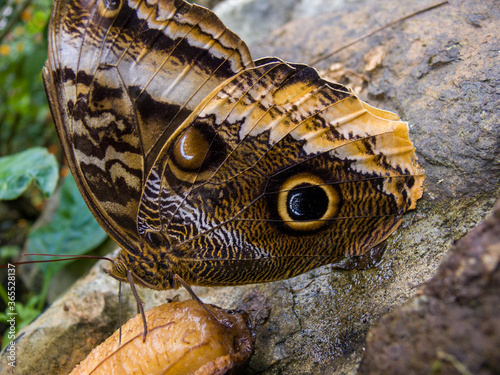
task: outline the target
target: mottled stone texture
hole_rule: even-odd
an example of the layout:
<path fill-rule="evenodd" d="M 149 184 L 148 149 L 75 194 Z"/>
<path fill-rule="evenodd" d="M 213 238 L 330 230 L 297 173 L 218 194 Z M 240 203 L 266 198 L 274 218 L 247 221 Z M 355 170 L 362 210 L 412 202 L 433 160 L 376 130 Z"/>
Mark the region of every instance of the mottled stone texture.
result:
<path fill-rule="evenodd" d="M 418 374 L 492 374 L 500 371 L 500 358 L 498 351 L 500 347 L 500 256 L 500 200 L 490 217 L 461 240 L 450 250 L 449 255 L 440 266 L 436 276 L 419 288 L 415 297 L 382 318 L 367 334 L 366 349 L 358 374 L 401 374 L 405 373 Z"/>

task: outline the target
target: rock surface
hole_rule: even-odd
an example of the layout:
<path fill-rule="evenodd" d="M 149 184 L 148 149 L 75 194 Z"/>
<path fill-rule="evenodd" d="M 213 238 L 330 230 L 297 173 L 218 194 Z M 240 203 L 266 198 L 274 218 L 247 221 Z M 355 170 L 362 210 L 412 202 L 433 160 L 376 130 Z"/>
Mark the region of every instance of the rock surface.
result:
<path fill-rule="evenodd" d="M 341 11 L 350 3 L 363 2 L 363 0 L 225 0 L 214 7 L 214 11 L 228 27 L 236 32 L 248 45 L 259 45 L 261 42 L 266 43 L 270 32 L 274 31 L 279 27 L 293 20 L 315 16 L 319 14 Z"/>
<path fill-rule="evenodd" d="M 435 277 L 420 287 L 415 297 L 385 316 L 368 332 L 365 352 L 358 374 L 428 374 L 432 373 L 453 374 L 488 374 L 497 373 L 500 369 L 500 357 L 497 352 L 500 347 L 500 293 L 500 201 L 496 204 L 493 215 L 457 243 L 450 251 L 449 255 L 441 265 Z"/>
<path fill-rule="evenodd" d="M 257 333 L 256 352 L 249 365 L 249 373 L 280 374 L 355 374 L 362 357 L 367 330 L 383 315 L 416 294 L 417 286 L 432 277 L 451 244 L 477 225 L 488 213 L 500 191 L 500 149 L 498 35 L 499 8 L 494 0 L 477 1 L 457 0 L 443 7 L 421 14 L 383 31 L 317 64 L 329 77 L 354 86 L 362 98 L 375 106 L 394 111 L 410 124 L 410 136 L 416 146 L 420 164 L 426 169 L 425 193 L 416 210 L 407 215 L 403 224 L 388 240 L 385 254 L 375 269 L 340 271 L 331 266 L 325 266 L 293 279 L 274 283 L 230 288 L 192 288 L 204 301 L 228 308 L 236 308 L 244 302 L 255 310 L 270 308 L 269 317 L 260 319 Z M 117 322 L 116 295 L 118 289 L 114 281 L 99 270 L 101 264 L 21 333 L 18 339 L 18 373 L 30 373 L 28 364 L 37 365 L 37 373 L 67 373 L 100 340 L 104 340 L 112 329 L 105 328 Z M 293 20 L 251 45 L 255 57 L 272 55 L 296 62 L 309 62 L 401 16 L 429 5 L 429 1 L 415 1 L 408 5 L 394 0 L 349 4 L 341 11 L 325 13 L 318 8 L 314 17 Z M 182 300 L 189 297 L 184 290 L 161 292 L 139 290 L 147 308 L 155 306 L 178 294 Z M 127 311 L 135 303 L 127 292 Z M 107 302 L 99 304 L 84 303 L 88 298 Z M 51 335 L 56 326 L 60 328 L 55 337 Z M 364 373 L 370 373 L 369 367 L 363 367 Z M 0 373 L 5 373 L 1 360 Z"/>

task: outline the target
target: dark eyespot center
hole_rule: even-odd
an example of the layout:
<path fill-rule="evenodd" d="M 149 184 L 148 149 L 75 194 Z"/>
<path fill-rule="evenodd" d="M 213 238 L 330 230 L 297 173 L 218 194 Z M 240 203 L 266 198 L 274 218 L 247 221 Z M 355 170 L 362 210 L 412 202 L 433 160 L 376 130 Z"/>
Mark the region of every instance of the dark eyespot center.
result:
<path fill-rule="evenodd" d="M 302 221 L 318 220 L 323 217 L 328 208 L 328 197 L 325 191 L 320 187 L 305 183 L 295 186 L 288 194 L 287 199 L 287 210 L 289 215 L 293 220 Z"/>
<path fill-rule="evenodd" d="M 270 193 L 268 196 L 271 218 L 278 221 L 277 227 L 288 233 L 296 235 L 305 234 L 310 234 L 323 228 L 327 228 L 332 222 L 333 217 L 338 214 L 341 203 L 341 193 L 335 185 L 327 182 L 322 176 L 322 172 L 308 171 L 309 172 L 292 173 L 281 183 L 277 186 L 273 184 L 267 185 L 271 192 L 276 189 L 280 191 L 277 193 Z"/>

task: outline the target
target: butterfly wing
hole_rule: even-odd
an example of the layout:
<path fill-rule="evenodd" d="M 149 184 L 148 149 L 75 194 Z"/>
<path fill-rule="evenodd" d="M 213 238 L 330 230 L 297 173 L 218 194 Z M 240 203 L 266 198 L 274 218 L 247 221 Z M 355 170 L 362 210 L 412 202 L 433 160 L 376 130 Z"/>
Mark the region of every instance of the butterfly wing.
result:
<path fill-rule="evenodd" d="M 269 281 L 291 277 L 315 267 L 333 262 L 345 255 L 361 255 L 385 239 L 401 222 L 401 215 L 407 210 L 413 208 L 422 194 L 423 171 L 417 164 L 413 145 L 408 137 L 408 126 L 394 114 L 373 108 L 362 102 L 345 87 L 323 80 L 312 67 L 284 63 L 276 58 L 256 62 L 259 66 L 244 71 L 224 83 L 202 102 L 199 106 L 176 131 L 160 153 L 148 177 L 139 212 L 139 232 L 152 247 L 163 249 L 162 258 L 188 282 L 203 285 L 229 285 Z"/>
<path fill-rule="evenodd" d="M 54 5 L 49 32 L 49 55 L 44 74 L 44 82 L 59 136 L 68 162 L 82 194 L 94 215 L 110 236 L 124 248 L 137 254 L 140 240 L 137 230 L 138 207 L 146 177 L 159 151 L 173 132 L 210 92 L 222 82 L 242 70 L 253 65 L 249 51 L 243 42 L 223 25 L 212 12 L 181 0 L 76 0 L 57 0 Z"/>

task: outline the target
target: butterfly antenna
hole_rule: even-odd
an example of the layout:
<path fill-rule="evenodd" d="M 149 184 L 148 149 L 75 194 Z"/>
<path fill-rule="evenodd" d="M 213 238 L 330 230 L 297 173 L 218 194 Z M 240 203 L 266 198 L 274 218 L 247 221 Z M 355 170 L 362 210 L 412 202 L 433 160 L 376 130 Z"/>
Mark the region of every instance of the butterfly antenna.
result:
<path fill-rule="evenodd" d="M 6 268 L 9 264 L 16 266 L 25 264 L 46 263 L 65 261 L 80 259 L 93 259 L 106 260 L 112 263 L 114 261 L 111 259 L 106 257 L 90 255 L 77 255 L 73 256 L 69 255 L 50 254 L 36 253 L 23 253 L 22 256 L 38 256 L 57 257 L 62 259 L 38 260 L 18 262 L 14 262 L 7 264 L 0 265 L 0 268 Z"/>
<path fill-rule="evenodd" d="M 385 29 L 393 26 L 417 15 L 439 7 L 450 2 L 448 1 L 442 1 L 442 2 L 435 4 L 420 10 L 416 11 L 396 20 L 389 23 L 379 28 L 374 30 L 355 40 L 337 49 L 310 62 L 309 65 L 314 65 L 321 61 L 338 53 L 343 50 L 348 48 L 357 43 Z"/>

